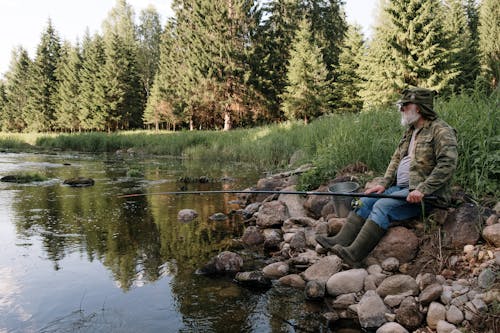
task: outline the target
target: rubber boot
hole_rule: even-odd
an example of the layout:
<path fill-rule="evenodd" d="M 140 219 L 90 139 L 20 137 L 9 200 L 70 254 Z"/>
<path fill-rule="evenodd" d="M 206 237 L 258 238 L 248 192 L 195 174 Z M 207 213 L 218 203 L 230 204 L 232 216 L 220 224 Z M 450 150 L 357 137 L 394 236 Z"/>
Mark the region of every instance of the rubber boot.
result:
<path fill-rule="evenodd" d="M 339 244 L 343 246 L 347 246 L 351 244 L 356 237 L 365 222 L 363 218 L 353 212 L 350 212 L 345 223 L 342 227 L 338 234 L 332 237 L 328 237 L 320 235 L 317 235 L 315 239 L 322 247 L 328 250 L 332 249 L 335 245 Z"/>
<path fill-rule="evenodd" d="M 373 249 L 384 235 L 386 231 L 374 222 L 368 219 L 351 245 L 347 247 L 336 245 L 332 248 L 332 252 L 338 256 L 347 264 L 352 267 L 359 267 L 361 262 Z"/>

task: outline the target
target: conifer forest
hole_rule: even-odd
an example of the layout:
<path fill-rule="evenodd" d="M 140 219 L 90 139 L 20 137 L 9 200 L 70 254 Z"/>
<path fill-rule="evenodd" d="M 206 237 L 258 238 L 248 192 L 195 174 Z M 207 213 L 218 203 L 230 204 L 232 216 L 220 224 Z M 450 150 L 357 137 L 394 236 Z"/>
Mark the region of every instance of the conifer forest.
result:
<path fill-rule="evenodd" d="M 400 91 L 407 86 L 420 86 L 434 89 L 443 97 L 474 91 L 489 94 L 498 89 L 500 74 L 500 0 L 380 0 L 372 36 L 364 36 L 360 26 L 347 24 L 343 0 L 172 0 L 173 16 L 162 22 L 154 6 L 138 13 L 124 0 L 118 0 L 102 24 L 102 32 L 91 34 L 87 29 L 77 41 L 62 40 L 49 18 L 33 57 L 21 46 L 12 50 L 10 67 L 0 80 L 0 131 L 7 132 L 108 132 L 137 129 L 168 130 L 211 130 L 249 127 L 295 119 L 307 122 L 324 114 L 365 112 L 394 103 Z"/>

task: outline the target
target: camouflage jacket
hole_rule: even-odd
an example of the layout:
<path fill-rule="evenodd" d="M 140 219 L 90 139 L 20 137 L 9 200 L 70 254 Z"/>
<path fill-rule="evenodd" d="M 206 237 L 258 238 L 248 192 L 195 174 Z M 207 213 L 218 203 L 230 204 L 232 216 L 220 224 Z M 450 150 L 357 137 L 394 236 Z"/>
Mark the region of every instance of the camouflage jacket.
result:
<path fill-rule="evenodd" d="M 431 121 L 427 119 L 422 128 L 418 129 L 415 140 L 415 153 L 410 165 L 409 178 L 409 186 L 410 190 L 417 189 L 425 195 L 433 195 L 438 197 L 437 206 L 445 206 L 450 203 L 451 195 L 451 179 L 456 168 L 458 156 L 457 147 L 456 131 L 446 123 L 439 119 Z M 384 180 L 380 184 L 386 187 L 386 188 L 396 183 L 396 176 L 398 167 L 401 160 L 407 153 L 414 127 L 410 127 L 404 134 L 397 148 L 392 157 L 384 176 Z"/>

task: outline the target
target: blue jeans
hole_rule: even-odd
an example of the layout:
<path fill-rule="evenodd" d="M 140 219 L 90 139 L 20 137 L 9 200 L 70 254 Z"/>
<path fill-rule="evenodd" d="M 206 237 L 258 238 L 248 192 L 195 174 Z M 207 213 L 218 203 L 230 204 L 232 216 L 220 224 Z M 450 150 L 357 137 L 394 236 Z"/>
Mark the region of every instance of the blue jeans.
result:
<path fill-rule="evenodd" d="M 377 198 L 363 197 L 361 200 L 361 206 L 354 212 L 358 215 L 365 219 L 370 219 L 378 225 L 384 230 L 388 229 L 392 221 L 397 220 L 395 221 L 403 220 L 419 216 L 422 211 L 422 205 L 409 203 L 405 200 L 392 199 L 388 198 Z M 406 197 L 409 193 L 409 189 L 396 186 L 391 186 L 382 193 L 386 194 L 397 195 Z"/>

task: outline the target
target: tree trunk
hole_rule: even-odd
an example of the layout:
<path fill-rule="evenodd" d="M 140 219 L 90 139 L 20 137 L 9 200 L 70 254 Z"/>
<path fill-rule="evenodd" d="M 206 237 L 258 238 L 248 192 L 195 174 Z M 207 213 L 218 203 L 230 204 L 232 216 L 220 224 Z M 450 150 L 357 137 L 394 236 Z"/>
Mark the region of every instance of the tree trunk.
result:
<path fill-rule="evenodd" d="M 223 130 L 226 131 L 230 130 L 232 126 L 232 124 L 229 112 L 225 111 L 227 112 L 224 112 L 224 126 Z"/>

